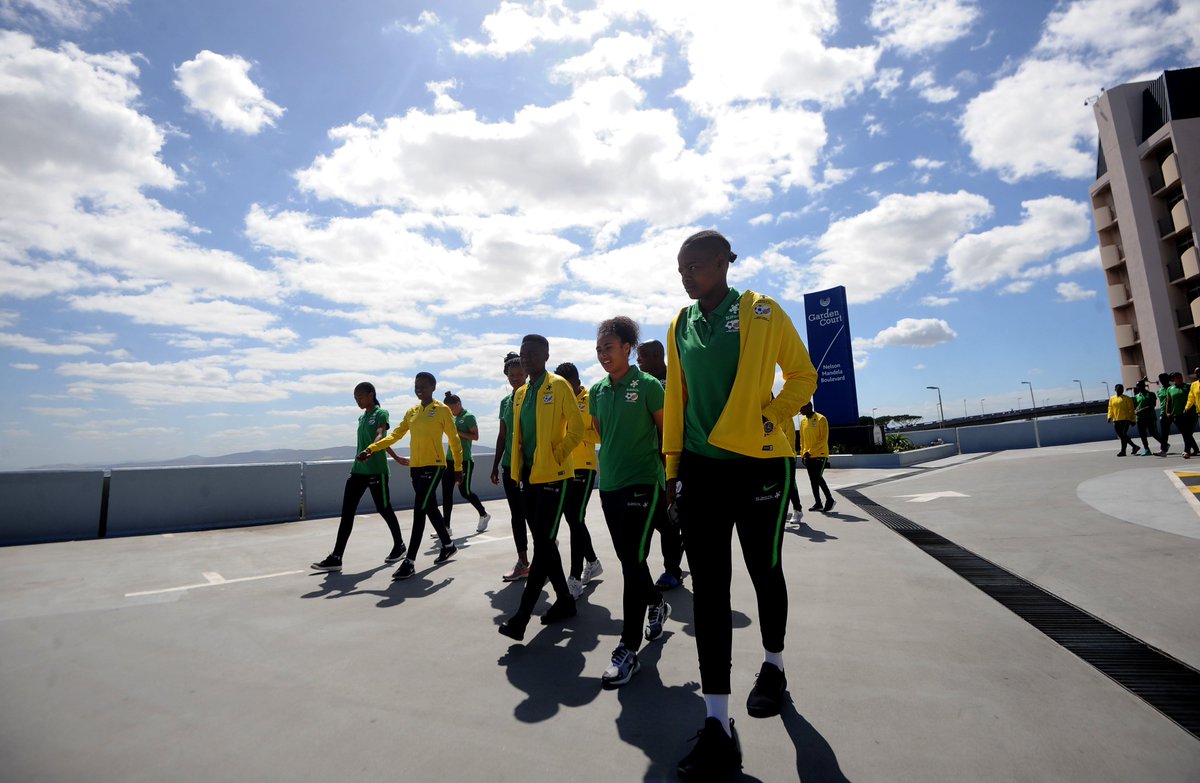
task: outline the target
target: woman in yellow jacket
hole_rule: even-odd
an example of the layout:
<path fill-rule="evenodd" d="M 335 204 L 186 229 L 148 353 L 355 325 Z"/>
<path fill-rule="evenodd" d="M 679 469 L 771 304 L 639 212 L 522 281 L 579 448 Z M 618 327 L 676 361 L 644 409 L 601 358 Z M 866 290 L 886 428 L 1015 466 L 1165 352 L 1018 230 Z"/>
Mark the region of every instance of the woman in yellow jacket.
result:
<path fill-rule="evenodd" d="M 829 429 L 827 419 L 823 415 L 816 413 L 810 400 L 801 409 L 801 456 L 808 475 L 815 502 L 809 511 L 822 511 L 827 513 L 833 509 L 835 502 L 823 474 L 829 463 Z M 822 489 L 826 498 L 823 505 L 821 498 Z"/>
<path fill-rule="evenodd" d="M 1131 447 L 1135 456 L 1139 453 L 1136 444 L 1128 433 L 1135 421 L 1135 407 L 1133 399 L 1125 395 L 1123 384 L 1115 384 L 1113 388 L 1114 394 L 1110 399 L 1108 405 L 1107 420 L 1113 424 L 1120 443 L 1120 450 L 1117 456 L 1122 457 L 1127 455 L 1127 445 Z M 1192 398 L 1189 394 L 1189 404 Z"/>
<path fill-rule="evenodd" d="M 589 411 L 589 390 L 581 384 L 577 367 L 572 363 L 561 363 L 555 369 L 555 373 L 561 376 L 572 386 L 583 422 L 584 432 L 583 438 L 573 453 L 574 475 L 568 484 L 565 513 L 571 533 L 570 552 L 570 565 L 567 581 L 569 591 L 573 598 L 579 598 L 582 593 L 583 585 L 602 573 L 603 568 L 594 550 L 590 534 L 586 525 L 587 506 L 595 483 L 596 471 L 596 445 L 600 442 Z"/>
<path fill-rule="evenodd" d="M 513 394 L 512 474 L 519 480 L 523 504 L 533 536 L 533 555 L 519 607 L 514 615 L 498 627 L 500 633 L 518 641 L 522 640 L 533 609 L 548 579 L 552 585 L 557 599 L 542 617 L 542 624 L 550 624 L 576 615 L 575 602 L 568 589 L 556 538 L 567 494 L 567 484 L 574 474 L 572 453 L 583 439 L 583 422 L 572 388 L 565 379 L 546 370 L 550 345 L 545 337 L 531 334 L 524 337 L 520 349 L 521 363 L 530 380 Z"/>
<path fill-rule="evenodd" d="M 788 609 L 786 584 L 781 563 L 782 531 L 790 484 L 794 479 L 794 447 L 779 424 L 795 414 L 816 390 L 817 373 L 792 322 L 777 302 L 765 295 L 731 289 L 727 281 L 729 266 L 736 258 L 727 239 L 716 231 L 701 231 L 684 241 L 677 258 L 683 288 L 696 303 L 680 311 L 667 332 L 668 376 L 665 388 L 663 450 L 665 455 L 668 498 L 676 506 L 687 547 L 693 585 L 693 614 L 702 689 L 707 716 L 692 751 L 680 761 L 677 772 L 682 780 L 706 779 L 730 773 L 741 767 L 741 751 L 729 715 L 732 632 L 730 591 L 732 531 L 736 527 L 744 561 L 756 592 L 764 660 L 746 706 L 752 717 L 779 715 L 786 688 L 782 656 Z M 772 400 L 776 366 L 782 370 L 783 388 Z"/>
<path fill-rule="evenodd" d="M 394 580 L 410 578 L 415 572 L 414 559 L 418 551 L 427 514 L 435 529 L 442 546 L 435 563 L 445 562 L 457 552 L 438 506 L 436 492 L 442 472 L 446 469 L 446 458 L 443 449 L 443 434 L 448 439 L 455 470 L 455 482 L 461 482 L 463 460 L 461 442 L 449 407 L 434 400 L 432 395 L 436 388 L 436 378 L 429 372 L 420 372 L 415 376 L 414 389 L 420 403 L 408 410 L 398 425 L 389 436 L 371 444 L 359 454 L 358 459 L 363 461 L 393 445 L 407 433 L 411 433 L 410 458 L 395 457 L 400 464 L 409 465 L 415 498 L 413 523 L 407 555 L 393 576 Z"/>

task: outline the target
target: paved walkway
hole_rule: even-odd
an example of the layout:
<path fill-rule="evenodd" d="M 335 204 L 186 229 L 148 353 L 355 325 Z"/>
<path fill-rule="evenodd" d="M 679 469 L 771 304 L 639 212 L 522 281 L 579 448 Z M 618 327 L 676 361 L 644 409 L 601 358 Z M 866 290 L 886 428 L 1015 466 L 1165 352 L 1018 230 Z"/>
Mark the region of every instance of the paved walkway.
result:
<path fill-rule="evenodd" d="M 515 608 L 521 586 L 499 582 L 514 557 L 504 503 L 491 501 L 492 530 L 476 536 L 473 513 L 455 510 L 462 553 L 442 567 L 423 554 L 413 580 L 391 583 L 386 529 L 375 515 L 359 518 L 342 575 L 312 575 L 304 566 L 329 551 L 337 521 L 321 520 L 253 528 L 0 549 L 0 756 L 7 781 L 485 781 L 508 782 L 673 780 L 674 765 L 703 718 L 687 587 L 668 594 L 675 611 L 662 641 L 644 646 L 643 669 L 624 690 L 602 691 L 598 681 L 619 631 L 619 569 L 594 495 L 588 518 L 606 573 L 588 588 L 577 620 L 548 629 L 533 624 L 523 646 L 497 635 L 495 625 Z M 1200 741 L 843 498 L 832 515 L 809 514 L 788 532 L 783 550 L 791 604 L 787 657 L 792 703 L 780 720 L 746 717 L 743 703 L 761 659 L 752 591 L 741 567 L 735 565 L 734 710 L 745 753 L 745 781 L 1200 781 Z M 859 486 L 863 494 L 1191 665 L 1200 669 L 1200 513 L 1167 471 L 1192 467 L 1177 457 L 1116 459 L 1107 443 L 956 458 L 899 471 L 858 470 L 829 473 L 835 487 Z"/>

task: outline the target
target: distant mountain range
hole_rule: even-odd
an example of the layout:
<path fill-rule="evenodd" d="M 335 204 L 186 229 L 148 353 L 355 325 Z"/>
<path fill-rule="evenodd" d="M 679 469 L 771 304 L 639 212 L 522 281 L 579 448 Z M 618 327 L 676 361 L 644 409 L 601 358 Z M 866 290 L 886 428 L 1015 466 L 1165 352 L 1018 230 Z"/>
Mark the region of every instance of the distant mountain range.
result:
<path fill-rule="evenodd" d="M 126 468 L 131 467 L 167 467 L 213 465 L 306 462 L 353 459 L 356 453 L 354 446 L 335 446 L 321 449 L 279 449 L 242 452 L 210 457 L 194 455 L 159 461 L 141 461 L 102 465 L 58 464 L 42 466 L 38 469 Z M 400 455 L 408 455 L 408 446 L 397 446 L 392 448 Z M 473 452 L 480 456 L 490 456 L 493 451 L 478 449 Z"/>

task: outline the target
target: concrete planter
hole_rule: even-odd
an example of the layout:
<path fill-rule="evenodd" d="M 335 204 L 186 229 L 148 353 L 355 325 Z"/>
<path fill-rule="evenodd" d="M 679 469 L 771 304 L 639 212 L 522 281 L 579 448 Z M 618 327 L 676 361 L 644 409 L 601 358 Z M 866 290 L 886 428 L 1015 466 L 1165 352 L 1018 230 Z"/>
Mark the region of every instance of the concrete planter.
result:
<path fill-rule="evenodd" d="M 885 454 L 839 454 L 830 456 L 830 468 L 839 469 L 868 468 L 892 468 L 905 467 L 958 454 L 958 446 L 952 442 L 897 453 Z"/>

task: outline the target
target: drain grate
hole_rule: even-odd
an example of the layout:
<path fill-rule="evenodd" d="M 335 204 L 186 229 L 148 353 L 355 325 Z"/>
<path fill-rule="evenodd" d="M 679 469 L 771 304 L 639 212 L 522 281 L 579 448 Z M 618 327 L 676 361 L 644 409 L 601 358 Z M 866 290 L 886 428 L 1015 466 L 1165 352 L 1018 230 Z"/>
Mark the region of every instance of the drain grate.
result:
<path fill-rule="evenodd" d="M 1051 594 L 1030 582 L 871 500 L 854 488 L 838 491 L 884 525 L 908 540 L 1061 645 L 1152 706 L 1193 735 L 1200 739 L 1200 672 Z"/>

